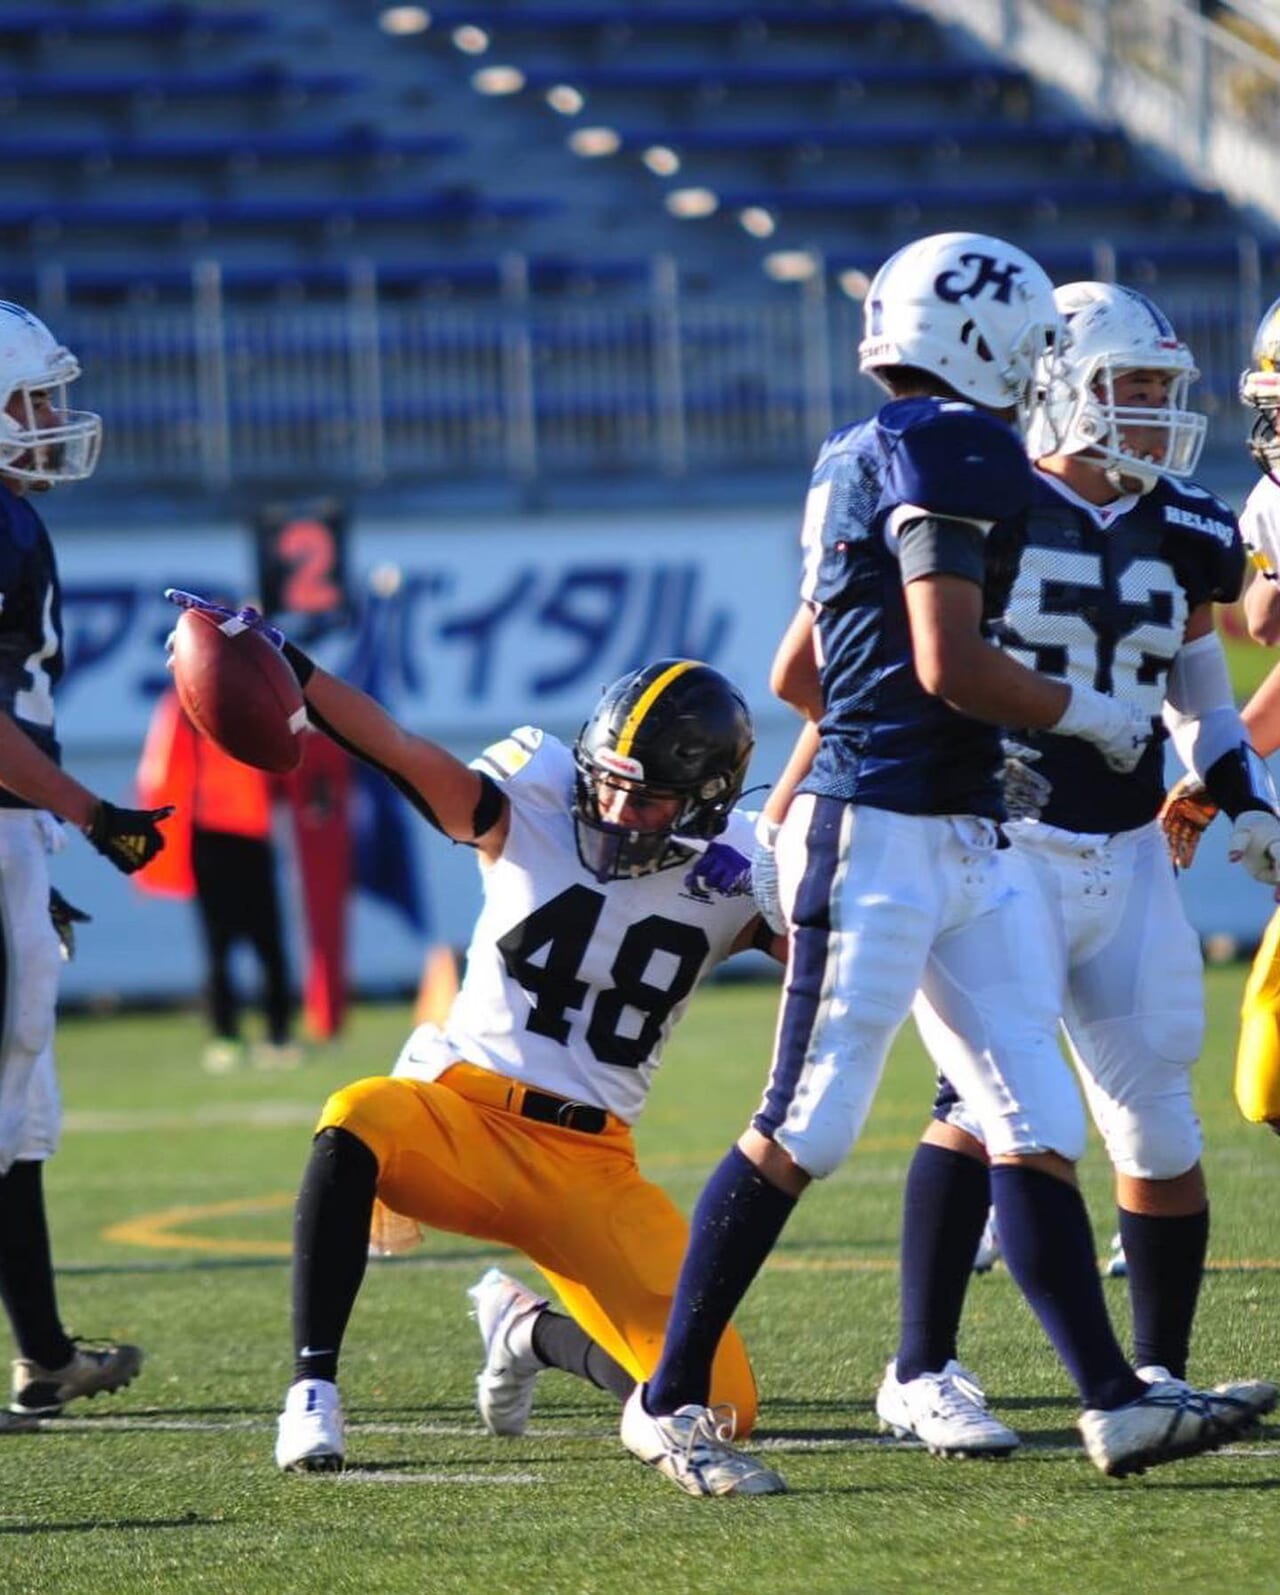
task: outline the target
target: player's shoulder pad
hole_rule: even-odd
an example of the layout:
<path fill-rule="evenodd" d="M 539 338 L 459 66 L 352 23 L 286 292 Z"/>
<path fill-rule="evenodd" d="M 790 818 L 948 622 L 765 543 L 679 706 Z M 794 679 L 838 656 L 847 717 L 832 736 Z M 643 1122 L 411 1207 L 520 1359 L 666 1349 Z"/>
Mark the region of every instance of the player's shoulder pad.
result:
<path fill-rule="evenodd" d="M 506 782 L 518 776 L 538 754 L 546 739 L 541 729 L 529 726 L 517 728 L 504 738 L 490 745 L 471 761 L 471 767 L 499 782 Z"/>
<path fill-rule="evenodd" d="M 563 807 L 572 795 L 574 783 L 574 762 L 571 750 L 553 736 L 536 727 L 522 726 L 488 747 L 471 762 L 471 767 L 495 781 L 513 800 Z"/>
<path fill-rule="evenodd" d="M 1176 482 L 1164 479 L 1152 490 L 1153 507 L 1159 515 L 1165 534 L 1196 560 L 1206 577 L 1207 596 L 1219 602 L 1234 602 L 1243 584 L 1247 562 L 1247 555 L 1235 514 L 1224 501 L 1208 490 L 1188 482 Z"/>
<path fill-rule="evenodd" d="M 999 418 L 966 402 L 936 399 L 911 399 L 892 402 L 880 412 L 879 424 L 887 455 L 887 490 L 898 503 L 915 505 L 940 516 L 993 522 L 1023 513 L 1030 501 L 1033 487 L 1032 468 L 1019 433 Z"/>
<path fill-rule="evenodd" d="M 1207 538 L 1228 549 L 1241 540 L 1236 515 L 1226 502 L 1210 491 L 1192 483 L 1163 479 L 1156 484 L 1153 494 L 1160 507 L 1162 520 L 1170 528 L 1185 531 L 1195 537 Z"/>

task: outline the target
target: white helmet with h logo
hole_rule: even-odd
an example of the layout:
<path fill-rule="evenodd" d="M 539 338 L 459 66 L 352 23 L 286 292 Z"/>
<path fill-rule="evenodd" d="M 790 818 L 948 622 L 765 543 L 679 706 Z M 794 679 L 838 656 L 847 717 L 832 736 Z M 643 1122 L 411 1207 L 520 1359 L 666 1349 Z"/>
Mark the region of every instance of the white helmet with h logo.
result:
<path fill-rule="evenodd" d="M 946 233 L 927 236 L 901 248 L 881 267 L 869 287 L 864 307 L 865 335 L 859 346 L 860 370 L 873 374 L 890 367 L 908 367 L 932 373 L 963 398 L 993 410 L 1014 410 L 1024 431 L 1041 404 L 1046 352 L 1059 346 L 1060 322 L 1050 279 L 1029 254 L 999 238 L 973 233 Z"/>
<path fill-rule="evenodd" d="M 66 403 L 66 387 L 80 375 L 80 366 L 69 350 L 59 344 L 41 319 L 14 302 L 0 301 L 0 476 L 46 485 L 89 477 L 96 465 L 101 442 L 102 420 L 95 412 L 69 410 Z"/>

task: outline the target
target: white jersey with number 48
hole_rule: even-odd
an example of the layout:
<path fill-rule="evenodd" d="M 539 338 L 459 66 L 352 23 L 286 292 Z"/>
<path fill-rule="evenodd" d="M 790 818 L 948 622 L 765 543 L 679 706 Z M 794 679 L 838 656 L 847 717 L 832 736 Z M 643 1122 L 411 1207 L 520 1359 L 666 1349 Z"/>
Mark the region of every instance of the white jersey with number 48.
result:
<path fill-rule="evenodd" d="M 683 883 L 690 863 L 632 879 L 598 881 L 579 861 L 572 812 L 576 768 L 571 750 L 557 738 L 525 726 L 488 749 L 472 764 L 499 783 L 510 802 L 510 830 L 501 858 L 481 868 L 484 901 L 468 951 L 465 979 L 443 1030 L 420 1025 L 406 1044 L 395 1072 L 432 1078 L 454 1061 L 467 1061 L 557 1095 L 605 1108 L 629 1123 L 639 1116 L 665 1043 L 700 979 L 727 956 L 740 932 L 759 912 L 751 895 L 727 897 L 692 890 Z M 751 857 L 754 815 L 734 812 L 720 840 Z"/>

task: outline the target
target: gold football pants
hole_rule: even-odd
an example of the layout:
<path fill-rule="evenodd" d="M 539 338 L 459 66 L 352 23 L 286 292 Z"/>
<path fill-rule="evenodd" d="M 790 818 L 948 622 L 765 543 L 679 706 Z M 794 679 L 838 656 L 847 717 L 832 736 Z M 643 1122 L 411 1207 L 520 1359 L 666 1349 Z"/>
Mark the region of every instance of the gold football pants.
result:
<path fill-rule="evenodd" d="M 1252 965 L 1243 1000 L 1235 1073 L 1235 1097 L 1244 1117 L 1254 1123 L 1280 1119 L 1280 910 L 1271 918 Z"/>
<path fill-rule="evenodd" d="M 524 1118 L 506 1106 L 514 1082 L 470 1064 L 456 1064 L 434 1082 L 383 1076 L 365 1079 L 335 1093 L 326 1104 L 316 1130 L 340 1126 L 370 1147 L 379 1162 L 378 1197 L 390 1208 L 431 1227 L 517 1248 L 535 1262 L 578 1325 L 638 1380 L 647 1379 L 656 1367 L 688 1234 L 688 1223 L 666 1194 L 639 1173 L 631 1130 L 610 1114 L 604 1131 L 593 1135 Z M 757 1409 L 755 1381 L 743 1344 L 731 1326 L 721 1342 L 714 1365 L 711 1401 L 735 1406 L 739 1436 L 751 1432 Z"/>

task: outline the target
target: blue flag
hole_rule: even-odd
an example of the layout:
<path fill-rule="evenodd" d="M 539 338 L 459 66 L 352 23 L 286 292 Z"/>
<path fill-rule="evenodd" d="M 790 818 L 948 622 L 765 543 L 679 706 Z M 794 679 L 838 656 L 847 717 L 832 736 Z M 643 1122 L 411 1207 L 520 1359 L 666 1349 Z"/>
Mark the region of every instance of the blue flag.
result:
<path fill-rule="evenodd" d="M 352 831 L 355 885 L 402 915 L 412 929 L 426 937 L 428 918 L 420 891 L 408 804 L 394 786 L 377 770 L 357 760 L 352 791 Z M 398 595 L 367 592 L 352 653 L 342 676 L 385 706 L 389 697 L 388 664 L 399 618 Z"/>

